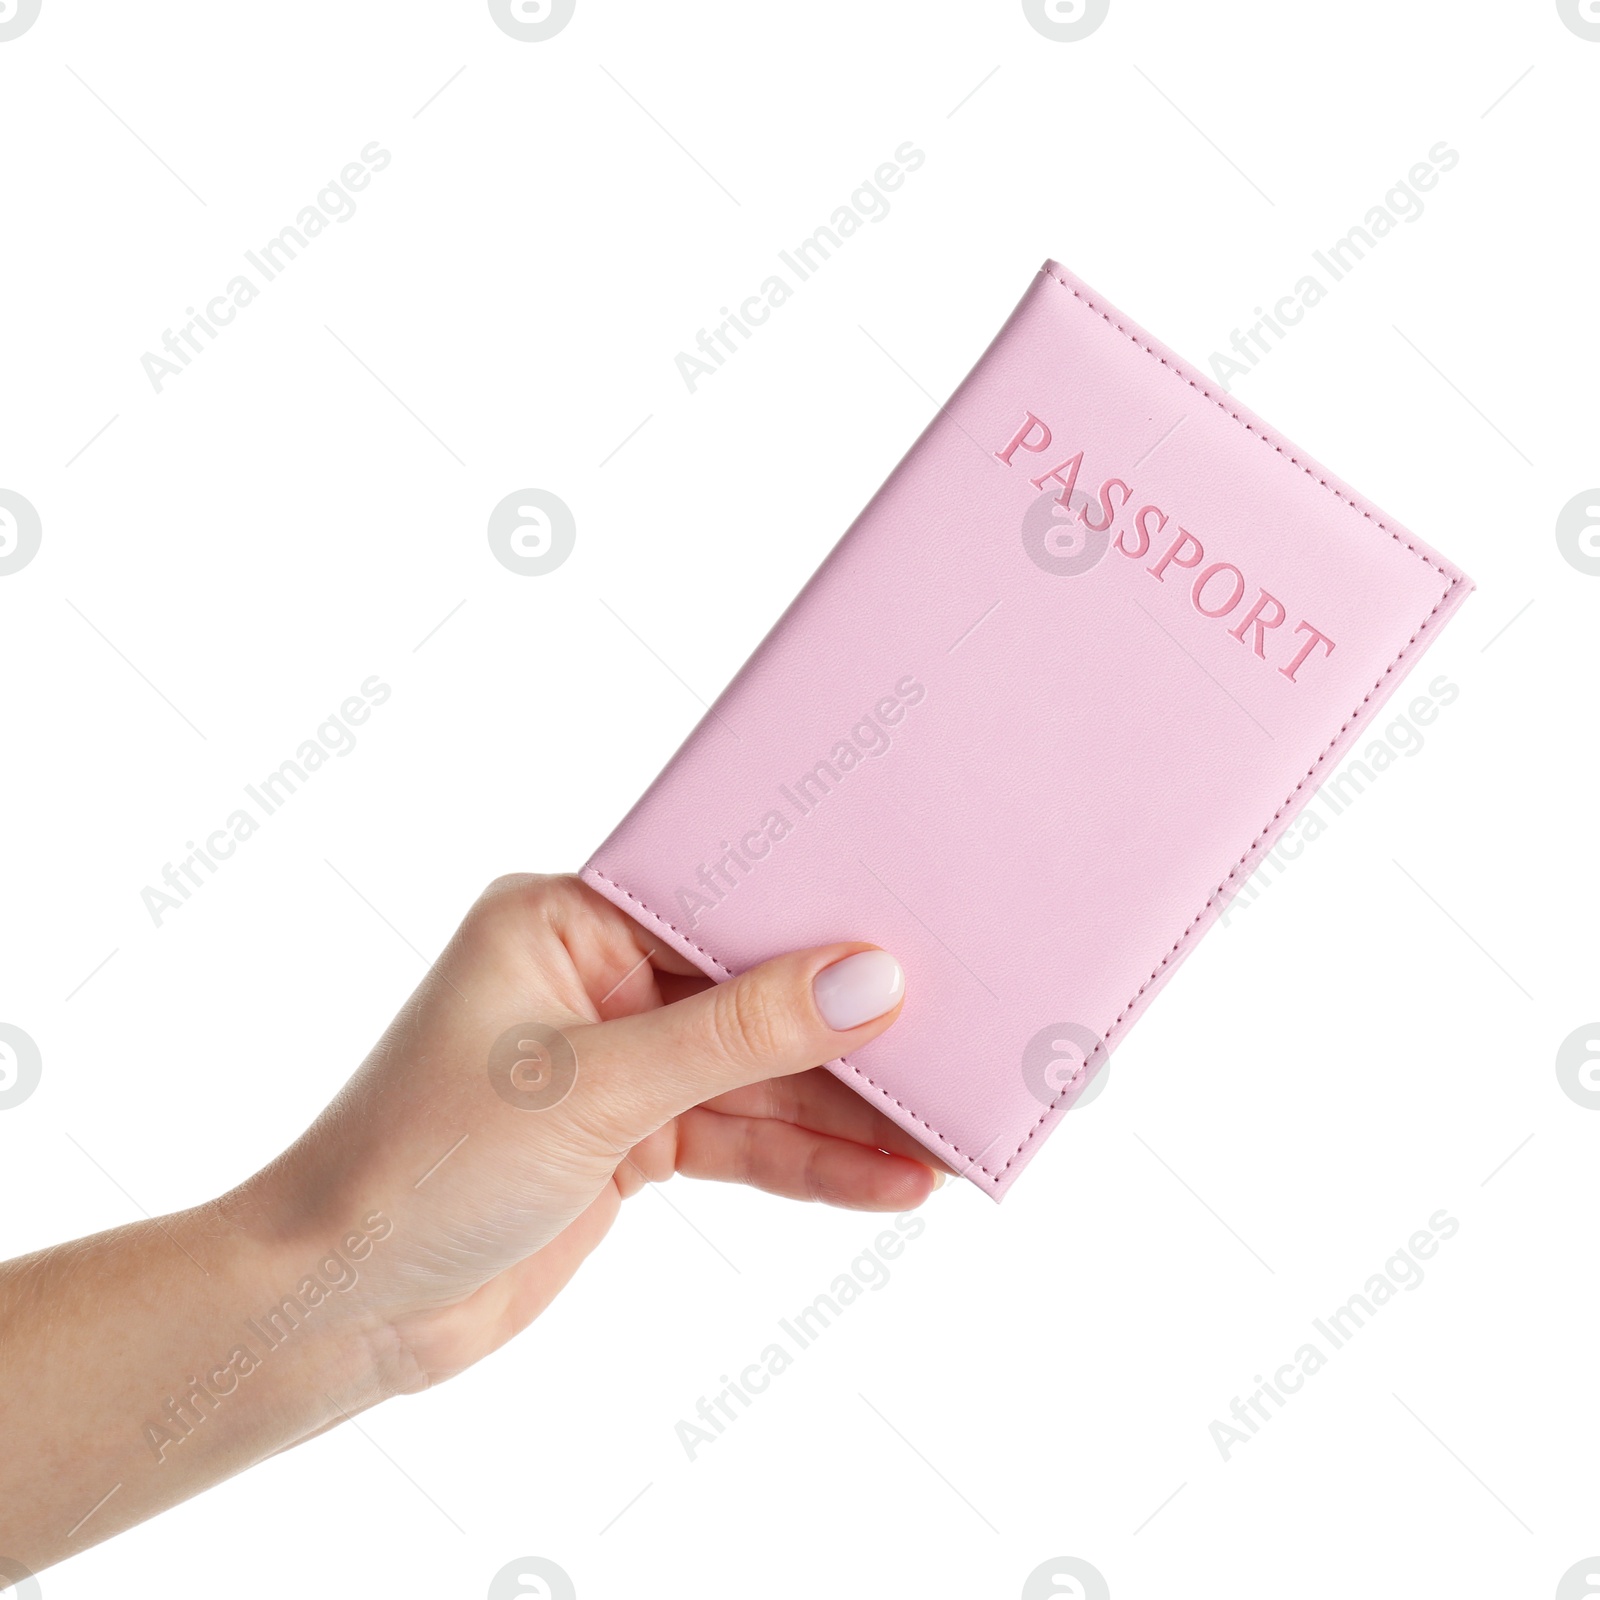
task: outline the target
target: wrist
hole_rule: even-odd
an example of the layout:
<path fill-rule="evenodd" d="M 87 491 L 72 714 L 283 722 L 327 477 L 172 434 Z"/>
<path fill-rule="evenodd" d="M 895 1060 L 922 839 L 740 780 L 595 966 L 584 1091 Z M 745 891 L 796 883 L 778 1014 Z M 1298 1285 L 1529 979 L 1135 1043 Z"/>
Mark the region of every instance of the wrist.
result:
<path fill-rule="evenodd" d="M 231 1299 L 236 1308 L 230 1349 L 219 1352 L 218 1381 L 232 1393 L 236 1385 L 274 1391 L 290 1401 L 289 1385 L 311 1405 L 310 1432 L 374 1405 L 394 1391 L 390 1375 L 393 1334 L 368 1285 L 394 1226 L 379 1208 L 367 1207 L 338 1222 L 289 1217 L 241 1189 L 200 1210 L 194 1224 L 203 1237 L 210 1235 L 212 1258 L 226 1250 Z"/>

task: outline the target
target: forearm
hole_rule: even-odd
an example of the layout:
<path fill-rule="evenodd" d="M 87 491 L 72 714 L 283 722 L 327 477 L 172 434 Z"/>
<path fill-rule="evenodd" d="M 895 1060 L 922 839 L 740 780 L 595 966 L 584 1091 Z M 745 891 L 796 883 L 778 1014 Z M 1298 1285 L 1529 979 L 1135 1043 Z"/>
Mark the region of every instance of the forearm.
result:
<path fill-rule="evenodd" d="M 326 1241 L 261 1236 L 217 1204 L 97 1235 L 0 1266 L 0 1550 L 36 1571 L 164 1509 L 381 1399 L 374 1356 L 382 1338 L 352 1291 L 360 1273 L 342 1242 L 362 1230 L 359 1222 Z"/>

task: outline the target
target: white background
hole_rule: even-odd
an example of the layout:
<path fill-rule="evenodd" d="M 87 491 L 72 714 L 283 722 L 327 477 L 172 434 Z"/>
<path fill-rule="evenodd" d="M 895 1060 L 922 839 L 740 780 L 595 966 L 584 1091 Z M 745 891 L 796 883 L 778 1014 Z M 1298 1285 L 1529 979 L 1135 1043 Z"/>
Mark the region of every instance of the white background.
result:
<path fill-rule="evenodd" d="M 1600 582 L 1561 559 L 1557 512 L 1600 478 L 1594 391 L 1598 44 L 1579 39 L 1551 3 L 1302 7 L 1119 0 L 1091 38 L 1051 43 L 1014 4 L 597 4 L 545 44 L 513 41 L 483 5 L 45 5 L 36 25 L 0 49 L 0 481 L 39 510 L 41 553 L 0 585 L 5 847 L 0 863 L 0 1017 L 39 1043 L 41 1086 L 0 1118 L 0 1255 L 191 1204 L 235 1184 L 294 1137 L 363 1055 L 484 882 L 505 870 L 576 867 L 652 776 L 976 356 L 1048 254 L 1202 366 L 1443 139 L 1460 163 L 1234 392 L 1474 576 L 1481 587 L 1426 660 L 1460 689 L 1427 734 L 1245 911 L 1211 934 L 1002 1208 L 962 1184 L 935 1195 L 886 1288 L 868 1294 L 693 1463 L 673 1430 L 869 1245 L 881 1222 L 683 1181 L 640 1198 L 567 1294 L 515 1345 L 444 1388 L 372 1412 L 42 1577 L 44 1595 L 481 1594 L 514 1557 L 557 1561 L 583 1596 L 1015 1595 L 1047 1557 L 1092 1561 L 1116 1596 L 1553 1595 L 1564 1571 L 1597 1551 L 1594 1181 L 1599 1118 L 1560 1090 L 1556 1048 L 1595 1016 L 1592 652 Z M 351 754 L 330 764 L 159 929 L 139 895 L 372 673 L 393 687 Z M 374 139 L 393 160 L 333 225 L 158 396 L 139 361 Z M 690 395 L 673 361 L 909 139 L 926 163 L 725 367 Z M 1460 1229 L 1404 1291 L 1227 1463 L 1207 1431 L 1443 1207 Z M 515 577 L 489 551 L 488 512 L 522 486 L 557 493 L 577 517 L 577 552 L 551 576 Z"/>

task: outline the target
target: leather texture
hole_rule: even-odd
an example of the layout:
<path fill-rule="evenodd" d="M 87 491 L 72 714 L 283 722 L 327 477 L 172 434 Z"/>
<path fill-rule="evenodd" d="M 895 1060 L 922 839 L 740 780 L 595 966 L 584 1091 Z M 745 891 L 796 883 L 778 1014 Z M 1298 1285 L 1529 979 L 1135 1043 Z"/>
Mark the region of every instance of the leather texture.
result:
<path fill-rule="evenodd" d="M 997 1200 L 1473 587 L 1464 574 L 1238 404 L 1056 263 L 1047 262 L 990 347 L 675 756 L 585 868 L 583 878 L 714 978 L 723 979 L 778 953 L 841 939 L 871 940 L 896 954 L 908 975 L 904 1014 L 886 1036 L 829 1069 Z"/>

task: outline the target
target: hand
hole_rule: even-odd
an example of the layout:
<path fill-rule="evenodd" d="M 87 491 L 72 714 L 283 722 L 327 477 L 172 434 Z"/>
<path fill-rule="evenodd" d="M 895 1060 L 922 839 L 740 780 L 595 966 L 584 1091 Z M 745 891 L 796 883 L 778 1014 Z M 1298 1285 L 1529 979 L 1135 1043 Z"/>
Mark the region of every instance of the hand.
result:
<path fill-rule="evenodd" d="M 872 1210 L 910 1209 L 936 1185 L 929 1154 L 819 1065 L 861 1047 L 893 1024 L 901 1002 L 901 969 L 885 952 L 849 942 L 784 956 L 717 986 L 573 877 L 515 877 L 491 886 L 363 1065 L 310 1129 L 276 1161 L 219 1200 L 0 1265 L 0 1346 L 23 1381 L 5 1387 L 6 1430 L 33 1444 L 0 1460 L 0 1499 L 7 1521 L 0 1580 L 70 1555 L 383 1400 L 445 1379 L 504 1343 L 546 1307 L 617 1218 L 623 1198 L 676 1172 L 747 1184 L 786 1196 Z"/>
<path fill-rule="evenodd" d="M 862 944 L 843 943 L 782 957 L 718 985 L 576 878 L 520 876 L 498 880 L 474 906 L 438 963 L 338 1098 L 287 1153 L 226 1202 L 234 1213 L 268 1220 L 289 1260 L 326 1247 L 374 1209 L 393 1225 L 362 1263 L 357 1302 L 371 1322 L 384 1392 L 411 1390 L 448 1378 L 515 1335 L 546 1307 L 612 1226 L 624 1198 L 675 1173 L 748 1184 L 782 1196 L 870 1210 L 909 1210 L 939 1182 L 924 1149 L 820 1066 L 880 1035 L 898 1016 L 904 982 L 893 958 Z"/>

